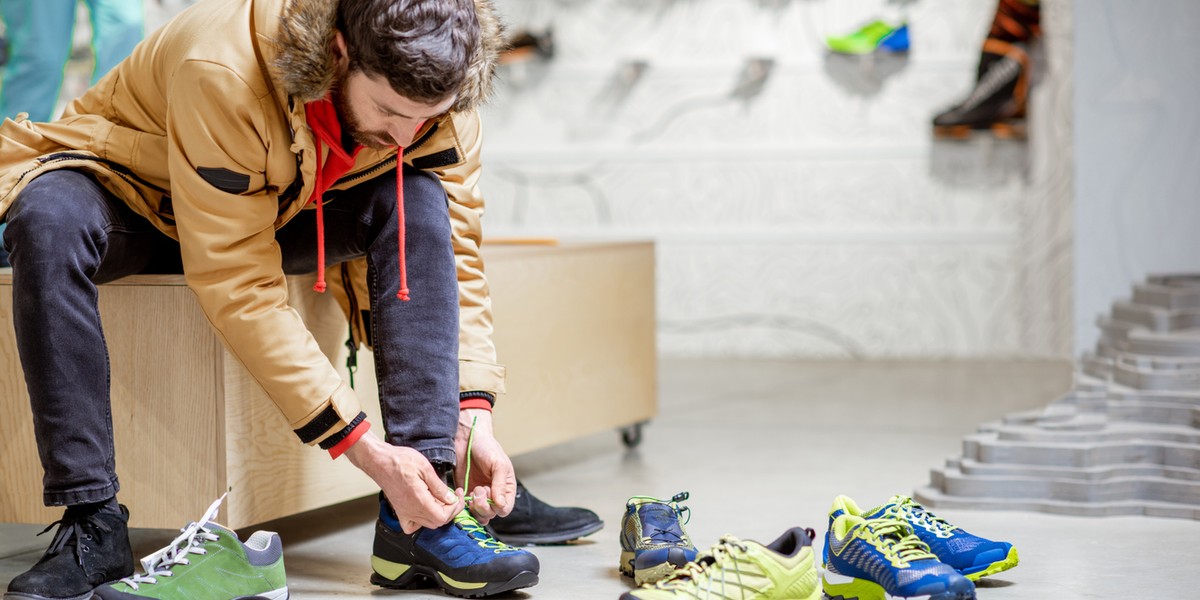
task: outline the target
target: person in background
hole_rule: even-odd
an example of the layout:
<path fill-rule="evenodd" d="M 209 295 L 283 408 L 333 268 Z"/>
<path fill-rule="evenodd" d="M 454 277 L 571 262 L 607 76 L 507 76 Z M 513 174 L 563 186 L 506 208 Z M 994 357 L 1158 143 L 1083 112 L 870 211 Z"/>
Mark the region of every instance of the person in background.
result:
<path fill-rule="evenodd" d="M 0 17 L 5 22 L 6 56 L 0 81 L 0 118 L 14 118 L 20 113 L 27 113 L 32 121 L 46 122 L 53 118 L 64 77 L 65 67 L 71 53 L 78 0 L 2 0 L 0 4 Z M 128 55 L 143 36 L 144 18 L 142 0 L 84 0 L 88 10 L 92 31 L 91 45 L 93 61 L 91 80 L 92 85 Z M 7 252 L 0 243 L 0 268 L 9 266 Z M 0 222 L 0 240 L 4 235 L 5 225 Z"/>
<path fill-rule="evenodd" d="M 1026 135 L 1025 119 L 1030 82 L 1031 64 L 1028 47 L 1041 36 L 1040 19 L 1040 0 L 1000 0 L 987 37 L 984 42 L 978 66 L 975 86 L 964 100 L 935 116 L 933 120 L 934 137 L 952 139 L 967 139 L 975 131 L 989 131 L 997 137 L 1023 139 Z"/>

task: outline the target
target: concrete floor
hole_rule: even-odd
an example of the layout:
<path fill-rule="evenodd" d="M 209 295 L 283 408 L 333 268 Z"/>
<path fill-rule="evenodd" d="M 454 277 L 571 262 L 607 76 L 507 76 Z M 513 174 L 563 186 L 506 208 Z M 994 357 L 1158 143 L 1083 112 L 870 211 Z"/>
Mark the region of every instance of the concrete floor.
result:
<path fill-rule="evenodd" d="M 928 482 L 928 470 L 959 450 L 961 438 L 979 423 L 1015 411 L 1041 407 L 1070 386 L 1070 365 L 1051 362 L 813 362 L 667 361 L 661 367 L 661 415 L 645 429 L 645 442 L 634 452 L 623 449 L 616 434 L 606 433 L 516 458 L 518 473 L 535 494 L 552 503 L 582 505 L 596 510 L 607 523 L 605 530 L 571 546 L 534 548 L 542 563 L 541 584 L 507 598 L 614 599 L 631 586 L 616 574 L 619 522 L 628 495 L 666 496 L 689 490 L 693 519 L 686 527 L 699 546 L 706 547 L 726 533 L 767 542 L 791 525 L 810 526 L 823 536 L 830 501 L 844 493 L 869 506 Z M 939 515 L 975 533 L 1010 540 L 1020 549 L 1021 566 L 981 582 L 979 598 L 992 600 L 1115 598 L 1191 598 L 1197 595 L 1200 522 L 1138 517 L 1088 519 L 1021 512 L 938 511 Z M 375 595 L 407 598 L 445 597 L 436 593 L 383 591 L 367 583 L 375 501 L 366 499 L 266 524 L 283 535 L 291 592 L 296 598 L 327 598 Z M 35 561 L 49 539 L 32 537 L 40 527 L 0 525 L 0 583 L 4 584 Z M 172 539 L 174 531 L 137 530 L 134 549 L 140 557 Z"/>

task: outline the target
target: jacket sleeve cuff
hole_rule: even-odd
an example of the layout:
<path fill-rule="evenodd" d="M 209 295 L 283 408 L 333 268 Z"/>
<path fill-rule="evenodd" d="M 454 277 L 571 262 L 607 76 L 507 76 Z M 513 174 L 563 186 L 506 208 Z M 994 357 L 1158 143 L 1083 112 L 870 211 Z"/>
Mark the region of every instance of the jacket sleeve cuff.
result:
<path fill-rule="evenodd" d="M 460 393 L 460 410 L 471 409 L 481 409 L 491 411 L 495 403 L 495 395 L 489 392 L 483 391 L 467 391 Z"/>
<path fill-rule="evenodd" d="M 339 457 L 370 429 L 370 422 L 366 420 L 366 414 L 361 413 L 348 425 L 340 431 L 322 441 L 319 446 L 330 453 L 332 460 Z"/>
<path fill-rule="evenodd" d="M 345 430 L 350 425 L 362 414 L 361 407 L 353 390 L 344 383 L 340 383 L 329 401 L 323 407 L 316 409 L 306 417 L 297 422 L 304 423 L 296 428 L 297 421 L 293 421 L 294 432 L 302 443 L 309 445 L 317 445 Z"/>
<path fill-rule="evenodd" d="M 490 392 L 493 396 L 505 393 L 505 368 L 501 365 L 492 363 L 459 358 L 459 392 L 480 391 Z"/>

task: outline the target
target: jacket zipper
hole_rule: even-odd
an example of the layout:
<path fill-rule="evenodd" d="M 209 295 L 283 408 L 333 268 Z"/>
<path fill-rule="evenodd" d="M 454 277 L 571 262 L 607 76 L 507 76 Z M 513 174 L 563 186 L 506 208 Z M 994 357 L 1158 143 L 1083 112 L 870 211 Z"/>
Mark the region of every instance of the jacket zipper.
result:
<path fill-rule="evenodd" d="M 370 168 L 360 172 L 342 177 L 336 181 L 329 187 L 333 187 L 372 176 L 377 173 L 392 165 L 396 162 L 398 157 L 394 156 Z M 437 131 L 439 126 L 436 122 L 425 134 L 411 145 L 404 149 L 404 155 L 407 156 L 428 142 Z"/>

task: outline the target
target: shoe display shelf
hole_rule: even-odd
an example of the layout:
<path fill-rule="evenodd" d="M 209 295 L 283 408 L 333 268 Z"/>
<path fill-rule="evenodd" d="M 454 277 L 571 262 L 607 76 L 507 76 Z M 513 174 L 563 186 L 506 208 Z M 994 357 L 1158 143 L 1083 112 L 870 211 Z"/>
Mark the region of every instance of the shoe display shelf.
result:
<path fill-rule="evenodd" d="M 131 506 L 133 527 L 174 528 L 192 519 L 225 491 L 231 491 L 217 520 L 234 529 L 376 493 L 377 487 L 345 459 L 331 461 L 327 452 L 300 444 L 281 414 L 248 373 L 221 345 L 181 276 L 142 275 L 100 286 L 100 303 L 111 360 L 111 397 L 121 502 Z M 656 378 L 654 245 L 650 242 L 486 245 L 483 252 L 491 287 L 499 361 L 507 367 L 507 394 L 500 397 L 495 414 L 496 436 L 512 456 L 609 429 L 627 428 L 648 420 L 657 413 Z M 15 345 L 12 322 L 11 269 L 0 269 L 0 469 L 6 480 L 0 488 L 0 522 L 44 523 L 56 520 L 62 511 L 43 508 L 41 478 L 28 397 Z M 348 324 L 332 296 L 311 292 L 313 276 L 289 277 L 290 297 L 325 353 L 346 378 Z M 356 390 L 377 434 L 382 431 L 371 352 L 362 348 L 357 356 Z"/>

